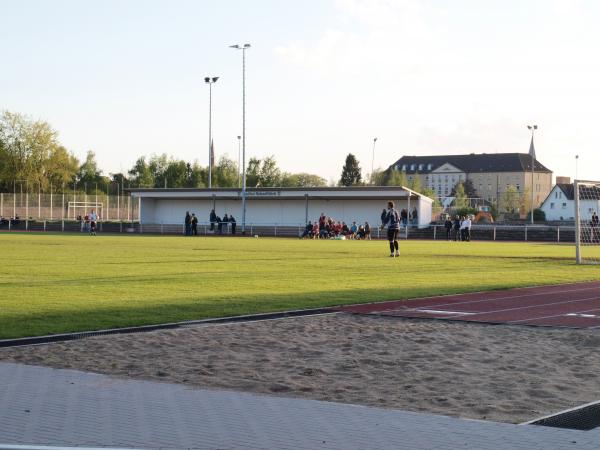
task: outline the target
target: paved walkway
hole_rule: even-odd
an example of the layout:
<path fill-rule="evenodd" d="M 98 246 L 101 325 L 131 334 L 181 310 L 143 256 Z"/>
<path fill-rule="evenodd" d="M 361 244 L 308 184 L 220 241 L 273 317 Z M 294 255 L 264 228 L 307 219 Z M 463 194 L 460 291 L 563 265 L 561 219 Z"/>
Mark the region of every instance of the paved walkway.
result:
<path fill-rule="evenodd" d="M 96 374 L 7 363 L 0 363 L 0 444 L 17 444 L 98 447 L 240 449 L 473 449 L 481 450 L 524 449 L 600 449 L 600 428 L 588 432 L 457 419 L 442 416 L 300 399 L 292 399 L 234 392 L 194 389 L 182 385 L 126 380 Z"/>

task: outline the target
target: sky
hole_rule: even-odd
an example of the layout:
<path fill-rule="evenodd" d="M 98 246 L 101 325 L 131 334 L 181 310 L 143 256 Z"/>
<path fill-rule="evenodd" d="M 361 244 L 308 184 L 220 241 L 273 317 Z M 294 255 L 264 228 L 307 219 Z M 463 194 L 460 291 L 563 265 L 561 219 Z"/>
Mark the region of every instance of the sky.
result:
<path fill-rule="evenodd" d="M 0 67 L 0 109 L 47 121 L 59 132 L 59 140 L 82 161 L 91 149 L 105 174 L 128 170 L 139 156 L 166 153 L 178 159 L 208 164 L 209 88 L 203 77 L 219 76 L 212 88 L 212 131 L 216 155 L 238 159 L 238 137 L 242 132 L 242 52 L 228 47 L 233 44 L 252 44 L 246 55 L 246 155 L 260 158 L 273 155 L 283 171 L 316 173 L 329 181 L 338 180 L 347 153 L 356 155 L 366 176 L 373 166 L 386 168 L 403 155 L 528 152 L 531 135 L 526 125 L 536 124 L 535 146 L 538 160 L 557 175 L 600 180 L 597 122 L 600 117 L 600 26 L 600 2 L 589 0 L 257 0 L 186 1 L 182 0 L 51 0 L 0 0 L 2 56 Z"/>

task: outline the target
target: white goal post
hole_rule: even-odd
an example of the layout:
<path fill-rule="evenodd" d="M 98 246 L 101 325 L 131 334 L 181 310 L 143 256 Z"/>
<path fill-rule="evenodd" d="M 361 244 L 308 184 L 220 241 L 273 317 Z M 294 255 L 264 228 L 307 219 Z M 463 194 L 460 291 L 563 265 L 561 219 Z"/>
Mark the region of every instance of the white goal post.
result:
<path fill-rule="evenodd" d="M 87 202 L 69 201 L 68 204 L 67 217 L 71 218 L 71 211 L 74 220 L 77 217 L 78 213 L 83 217 L 86 214 L 94 209 L 99 218 L 103 216 L 103 202 Z"/>
<path fill-rule="evenodd" d="M 600 181 L 593 181 L 575 180 L 573 197 L 574 201 L 575 232 L 576 248 L 576 262 L 579 264 L 600 264 L 600 225 L 598 217 L 600 210 Z"/>

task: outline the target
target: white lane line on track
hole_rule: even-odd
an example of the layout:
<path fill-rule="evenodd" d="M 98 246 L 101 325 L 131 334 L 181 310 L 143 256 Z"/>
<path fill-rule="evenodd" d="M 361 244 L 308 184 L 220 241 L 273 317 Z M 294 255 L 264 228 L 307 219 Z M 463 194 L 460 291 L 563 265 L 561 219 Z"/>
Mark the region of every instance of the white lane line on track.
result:
<path fill-rule="evenodd" d="M 545 307 L 548 306 L 572 303 L 600 299 L 600 296 L 595 296 L 582 299 L 573 300 L 556 302 L 539 305 L 532 305 L 488 311 L 470 312 L 454 312 L 456 315 L 450 315 L 448 311 L 448 318 L 459 317 L 466 315 L 477 316 L 499 313 L 510 311 L 524 310 L 528 309 Z M 409 309 L 402 309 L 373 312 L 372 314 L 378 314 L 394 312 L 402 313 L 421 312 L 428 311 L 426 310 L 415 308 Z M 530 317 L 530 318 L 513 321 L 507 321 L 509 324 L 541 319 L 542 318 Z M 564 316 L 566 313 L 562 313 L 555 316 L 547 316 L 552 317 Z M 443 313 L 443 309 L 442 311 L 438 311 L 438 313 Z M 581 311 L 586 313 L 587 311 Z M 428 310 L 431 311 L 435 310 Z"/>
<path fill-rule="evenodd" d="M 437 310 L 421 309 L 417 309 L 414 311 L 418 312 L 434 314 L 451 315 L 456 315 L 460 316 L 467 315 L 472 315 L 477 313 L 467 312 L 451 311 Z"/>
<path fill-rule="evenodd" d="M 547 319 L 552 318 L 570 316 L 577 315 L 575 314 L 588 313 L 594 311 L 600 311 L 600 309 L 596 308 L 593 309 L 580 311 L 573 313 L 563 313 L 544 316 L 532 318 L 522 319 L 506 322 L 510 324 L 516 323 L 527 322 Z M 600 316 L 594 316 L 592 317 L 596 317 L 600 318 Z"/>
<path fill-rule="evenodd" d="M 599 287 L 588 287 L 590 288 L 574 289 L 561 291 L 551 292 L 550 293 L 546 292 L 524 295 L 517 295 L 476 300 L 457 302 L 429 305 L 429 307 L 434 307 L 434 308 L 446 306 L 452 306 L 466 304 L 474 304 L 493 301 L 502 300 L 508 300 L 518 298 L 530 297 L 543 295 L 576 292 L 591 290 L 597 291 Z M 406 308 L 406 310 L 417 310 L 418 306 L 414 308 Z M 409 303 L 420 299 L 411 299 L 406 302 Z"/>

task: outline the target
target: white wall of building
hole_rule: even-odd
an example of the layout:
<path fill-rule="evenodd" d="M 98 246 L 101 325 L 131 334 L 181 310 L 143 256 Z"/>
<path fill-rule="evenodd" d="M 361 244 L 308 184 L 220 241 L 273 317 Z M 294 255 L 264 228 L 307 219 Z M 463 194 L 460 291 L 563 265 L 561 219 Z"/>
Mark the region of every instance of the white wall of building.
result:
<path fill-rule="evenodd" d="M 541 206 L 541 208 L 545 213 L 546 221 L 574 220 L 575 216 L 574 212 L 575 208 L 575 204 L 574 200 L 568 199 L 562 190 L 559 186 L 555 186 Z M 591 216 L 594 211 L 598 213 L 600 210 L 600 200 L 580 200 L 580 211 L 582 220 L 590 220 Z"/>
<path fill-rule="evenodd" d="M 287 199 L 283 197 L 263 197 L 257 198 L 249 197 L 247 201 L 246 224 L 304 225 L 306 219 L 314 221 L 323 213 L 338 221 L 363 223 L 367 221 L 373 226 L 379 225 L 382 209 L 387 207 L 387 200 L 377 199 L 343 199 L 308 198 L 308 217 L 306 217 L 306 199 Z M 141 223 L 146 224 L 182 224 L 187 211 L 195 213 L 201 223 L 208 222 L 210 212 L 214 204 L 216 213 L 221 217 L 225 214 L 233 214 L 239 224 L 242 219 L 242 199 L 234 198 L 224 199 L 214 198 L 163 198 L 145 195 L 141 197 Z M 410 211 L 416 205 L 418 213 L 418 225 L 427 226 L 431 220 L 431 200 L 425 197 L 410 199 Z M 409 202 L 406 197 L 402 199 L 394 199 L 397 209 L 409 208 Z"/>

